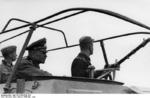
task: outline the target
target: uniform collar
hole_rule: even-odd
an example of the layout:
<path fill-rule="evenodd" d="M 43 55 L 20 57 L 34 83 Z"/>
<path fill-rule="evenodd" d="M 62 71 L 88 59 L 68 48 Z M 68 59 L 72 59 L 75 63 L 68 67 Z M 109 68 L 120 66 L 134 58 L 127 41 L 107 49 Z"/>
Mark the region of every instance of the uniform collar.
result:
<path fill-rule="evenodd" d="M 5 66 L 12 67 L 13 66 L 11 62 L 11 64 L 6 61 L 7 60 L 2 60 L 2 62 Z"/>
<path fill-rule="evenodd" d="M 80 52 L 78 56 L 84 57 L 86 60 L 90 61 L 90 57 L 85 54 L 86 53 Z"/>
<path fill-rule="evenodd" d="M 34 62 L 33 61 L 28 55 L 27 60 L 29 60 L 32 64 L 33 66 L 40 69 L 40 68 L 39 64 L 37 64 Z"/>

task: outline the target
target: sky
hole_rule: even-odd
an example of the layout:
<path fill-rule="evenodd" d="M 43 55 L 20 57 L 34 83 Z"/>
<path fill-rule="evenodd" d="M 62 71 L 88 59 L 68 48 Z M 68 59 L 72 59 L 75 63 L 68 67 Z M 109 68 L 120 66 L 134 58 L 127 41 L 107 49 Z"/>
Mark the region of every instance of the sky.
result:
<path fill-rule="evenodd" d="M 126 16 L 136 20 L 149 26 L 150 26 L 150 20 L 149 22 L 150 13 L 149 15 L 150 5 L 149 7 L 150 1 L 148 0 L 0 0 L 0 31 L 2 29 L 9 19 L 13 18 L 17 18 L 25 20 L 31 22 L 38 20 L 53 14 L 60 11 L 70 8 L 81 7 L 96 8 L 109 10 Z M 55 23 L 48 25 L 47 26 L 59 29 L 64 31 L 66 35 L 67 39 L 69 45 L 78 44 L 78 41 L 81 36 L 89 35 L 96 40 L 117 35 L 135 32 L 142 31 L 149 31 L 142 28 L 113 17 L 106 15 L 93 12 L 89 12 L 83 14 L 72 17 Z M 150 61 L 149 63 L 150 55 L 150 43 L 143 48 L 123 63 L 121 65 L 120 71 L 117 72 L 115 81 L 123 82 L 128 85 L 144 87 L 150 87 L 150 79 L 148 75 L 150 74 Z M 76 47 L 67 49 L 54 51 L 48 53 L 48 57 L 45 64 L 41 64 L 41 69 L 45 70 L 57 76 L 71 76 L 71 72 L 70 70 L 72 61 L 76 57 L 79 52 L 79 47 Z M 109 64 L 115 63 L 116 60 L 119 60 L 137 46 L 145 39 L 149 37 L 149 35 L 136 35 L 112 40 L 104 42 L 108 58 Z M 59 47 L 65 46 L 62 34 L 56 31 L 46 30 L 47 29 L 38 28 L 34 33 L 31 39 L 30 43 L 44 37 L 48 38 L 47 39 L 47 43 L 48 49 L 51 49 Z M 94 53 L 91 57 L 91 61 L 94 66 L 98 69 L 102 69 L 105 64 L 102 53 L 99 43 L 94 43 Z M 11 45 L 17 45 L 17 53 L 19 56 L 19 53 L 26 37 L 26 34 L 21 36 L 4 43 L 0 44 L 0 49 L 6 46 Z M 0 41 L 1 41 L 14 35 L 22 32 L 29 29 L 25 28 L 23 29 L 0 35 Z M 13 21 L 9 26 L 8 29 L 12 28 L 16 26 L 24 25 L 24 23 L 17 22 Z M 27 55 L 27 52 L 24 54 Z"/>

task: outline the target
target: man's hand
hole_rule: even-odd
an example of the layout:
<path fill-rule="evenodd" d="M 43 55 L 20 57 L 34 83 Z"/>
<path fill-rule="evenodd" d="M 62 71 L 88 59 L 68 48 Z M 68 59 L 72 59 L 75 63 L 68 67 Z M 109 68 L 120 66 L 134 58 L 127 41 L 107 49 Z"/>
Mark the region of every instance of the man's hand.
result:
<path fill-rule="evenodd" d="M 95 68 L 95 67 L 91 65 L 87 68 L 90 70 L 96 69 Z"/>
<path fill-rule="evenodd" d="M 95 67 L 91 65 L 88 67 L 89 74 L 89 78 L 94 78 L 94 71 Z"/>

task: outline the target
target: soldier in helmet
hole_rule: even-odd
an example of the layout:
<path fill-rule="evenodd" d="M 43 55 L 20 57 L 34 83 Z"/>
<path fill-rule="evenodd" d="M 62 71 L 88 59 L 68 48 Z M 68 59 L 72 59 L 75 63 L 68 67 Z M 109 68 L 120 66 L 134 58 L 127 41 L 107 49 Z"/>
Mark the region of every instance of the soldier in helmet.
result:
<path fill-rule="evenodd" d="M 89 36 L 84 36 L 80 38 L 79 42 L 80 48 L 80 52 L 77 57 L 73 60 L 71 68 L 71 71 L 72 77 L 79 77 L 90 78 L 90 70 L 92 69 L 96 69 L 94 68 L 96 67 L 92 66 L 90 58 L 90 55 L 94 54 L 93 53 L 93 42 L 94 40 Z M 102 73 L 98 71 L 94 71 L 94 73 L 93 77 L 96 77 Z"/>
<path fill-rule="evenodd" d="M 2 83 L 6 82 L 9 76 L 12 72 L 13 68 L 13 66 L 12 62 L 16 60 L 17 55 L 16 54 L 16 48 L 18 47 L 14 46 L 8 46 L 6 47 L 2 49 L 1 48 L 1 52 L 4 58 L 4 60 L 2 60 L 2 64 L 0 66 L 0 82 Z"/>
<path fill-rule="evenodd" d="M 43 38 L 33 43 L 26 48 L 27 51 L 28 49 L 28 55 L 25 59 L 24 57 L 18 67 L 16 76 L 18 77 L 16 78 L 21 78 L 28 79 L 29 77 L 40 76 L 51 76 L 51 73 L 41 70 L 39 64 L 44 63 L 45 63 L 45 61 L 47 57 L 46 52 L 47 54 L 46 47 L 47 49 L 46 44 L 46 38 Z"/>

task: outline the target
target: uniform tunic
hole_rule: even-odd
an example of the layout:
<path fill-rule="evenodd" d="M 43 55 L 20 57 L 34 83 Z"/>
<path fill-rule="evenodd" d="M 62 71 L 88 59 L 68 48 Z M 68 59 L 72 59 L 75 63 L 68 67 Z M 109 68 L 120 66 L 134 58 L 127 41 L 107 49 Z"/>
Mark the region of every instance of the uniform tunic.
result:
<path fill-rule="evenodd" d="M 33 62 L 28 56 L 27 58 L 23 58 L 21 62 L 18 67 L 16 77 L 17 75 L 17 79 L 18 78 L 28 79 L 28 77 L 37 76 L 51 76 L 51 74 L 46 71 L 41 70 L 39 66 L 40 65 L 37 65 L 34 63 Z"/>
<path fill-rule="evenodd" d="M 71 71 L 72 77 L 82 77 L 89 78 L 89 73 L 90 75 L 89 71 L 90 73 L 89 66 L 93 65 L 91 63 L 91 62 L 90 58 L 86 55 L 83 53 L 79 53 L 78 55 L 74 60 L 71 67 Z M 98 70 L 95 70 L 94 73 L 94 78 L 96 78 L 100 76 L 103 72 Z"/>
<path fill-rule="evenodd" d="M 79 53 L 78 55 L 74 60 L 71 67 L 71 71 L 72 77 L 84 77 L 88 78 L 89 76 L 89 72 L 88 68 L 91 64 L 90 59 L 88 56 L 83 53 Z"/>
<path fill-rule="evenodd" d="M 13 65 L 8 63 L 4 60 L 2 60 L 2 64 L 0 66 L 0 83 L 2 83 L 6 82 L 9 76 L 12 72 L 13 68 Z"/>

